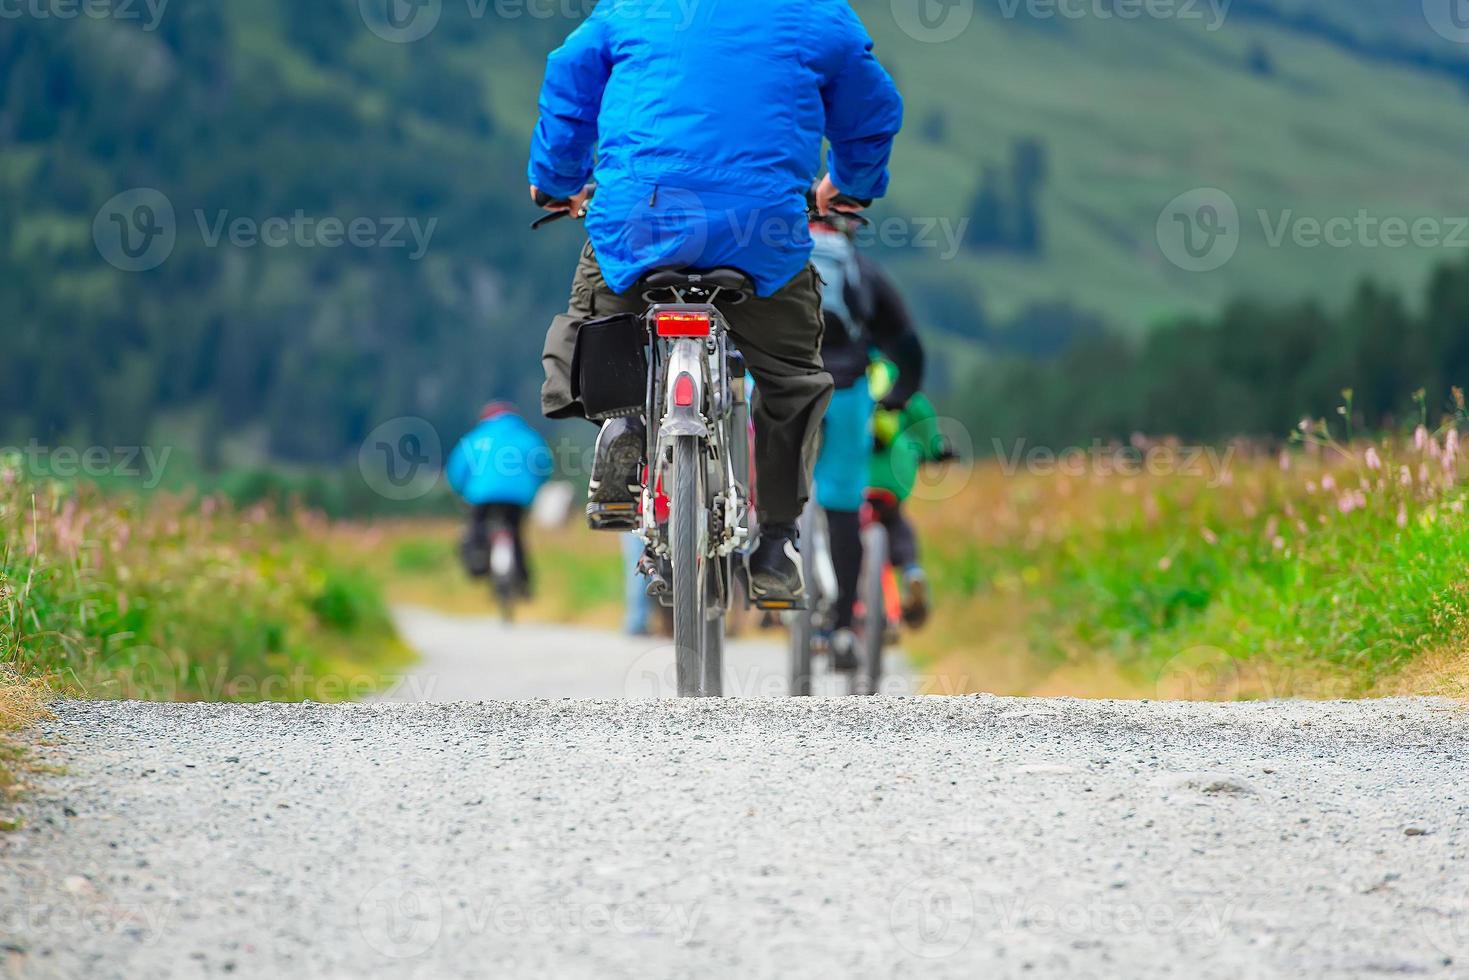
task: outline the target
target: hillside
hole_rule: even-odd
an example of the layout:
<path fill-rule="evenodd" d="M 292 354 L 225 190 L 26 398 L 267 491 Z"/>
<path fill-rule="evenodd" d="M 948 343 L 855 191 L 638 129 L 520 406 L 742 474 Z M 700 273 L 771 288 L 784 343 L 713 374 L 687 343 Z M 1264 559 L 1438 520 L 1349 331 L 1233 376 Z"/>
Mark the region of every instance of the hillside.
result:
<path fill-rule="evenodd" d="M 445 2 L 435 31 L 413 44 L 391 44 L 366 29 L 356 1 L 169 6 L 154 30 L 112 20 L 0 20 L 0 302 L 8 345 L 0 370 L 0 436 L 122 444 L 165 430 L 222 458 L 262 455 L 309 462 L 342 458 L 383 418 L 421 414 L 450 436 L 491 392 L 533 401 L 542 327 L 564 294 L 577 230 L 524 234 L 523 158 L 543 56 L 574 24 L 565 17 L 496 16 L 499 7 Z M 985 3 L 957 39 L 925 44 L 904 33 L 886 0 L 857 3 L 909 100 L 909 127 L 897 152 L 895 190 L 878 215 L 905 219 L 901 241 L 929 226 L 965 231 L 963 248 L 886 248 L 928 324 L 946 333 L 955 351 L 1062 343 L 1078 311 L 1096 312 L 1122 330 L 1139 331 L 1183 311 L 1209 311 L 1237 294 L 1341 300 L 1364 273 L 1401 287 L 1417 287 L 1446 247 L 1273 247 L 1255 212 L 1308 217 L 1446 218 L 1469 213 L 1462 163 L 1469 155 L 1468 54 L 1386 0 L 1340 8 L 1323 0 L 1237 0 L 1217 31 L 1207 21 L 1039 18 Z M 1244 219 L 1236 255 L 1220 269 L 1188 273 L 1166 258 L 1155 231 L 1169 201 L 1200 186 L 1224 189 Z M 176 243 L 157 268 L 127 273 L 100 257 L 93 221 L 116 194 L 139 186 L 159 189 L 176 213 Z M 348 247 L 213 237 L 233 221 L 296 215 L 370 221 L 379 239 L 414 221 L 423 247 Z"/>

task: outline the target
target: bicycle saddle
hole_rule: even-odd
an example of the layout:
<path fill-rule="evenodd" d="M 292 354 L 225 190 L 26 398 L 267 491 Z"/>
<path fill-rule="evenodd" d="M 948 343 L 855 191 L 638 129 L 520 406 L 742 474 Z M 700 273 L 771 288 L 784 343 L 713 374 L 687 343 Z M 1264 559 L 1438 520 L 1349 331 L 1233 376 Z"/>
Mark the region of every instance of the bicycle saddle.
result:
<path fill-rule="evenodd" d="M 642 281 L 641 287 L 644 292 L 674 289 L 683 290 L 719 291 L 728 294 L 735 303 L 742 302 L 755 294 L 755 286 L 749 276 L 737 269 L 726 267 L 705 270 L 686 268 L 658 270 L 648 274 Z"/>

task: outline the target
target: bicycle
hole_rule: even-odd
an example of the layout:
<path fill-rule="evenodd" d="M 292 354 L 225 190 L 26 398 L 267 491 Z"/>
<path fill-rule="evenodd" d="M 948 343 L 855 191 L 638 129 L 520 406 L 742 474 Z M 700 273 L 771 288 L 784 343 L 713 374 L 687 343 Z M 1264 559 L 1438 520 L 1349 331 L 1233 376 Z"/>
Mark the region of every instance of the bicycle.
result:
<path fill-rule="evenodd" d="M 503 622 L 508 625 L 513 622 L 515 605 L 525 594 L 525 586 L 520 576 L 516 544 L 513 530 L 503 515 L 496 515 L 492 520 L 490 531 L 489 568 L 492 592 Z"/>
<path fill-rule="evenodd" d="M 791 651 L 790 695 L 794 697 L 812 696 L 820 656 L 830 653 L 828 638 L 834 625 L 838 588 L 824 509 L 813 500 L 809 501 L 798 523 L 803 544 L 801 552 L 809 599 L 806 609 L 792 612 L 789 623 Z M 854 671 L 836 672 L 847 695 L 872 695 L 880 692 L 884 654 L 894 622 L 889 611 L 887 582 L 891 575 L 886 528 L 876 520 L 869 507 L 864 507 L 862 535 L 863 555 L 854 628 L 857 639 L 858 668 Z"/>
<path fill-rule="evenodd" d="M 636 288 L 647 305 L 637 343 L 641 343 L 646 384 L 642 405 L 604 405 L 605 412 L 586 412 L 589 418 L 641 413 L 647 423 L 637 527 L 647 546 L 645 560 L 652 594 L 672 605 L 677 691 L 680 697 L 722 697 L 725 620 L 741 584 L 749 597 L 747 559 L 758 542 L 755 533 L 753 434 L 746 388 L 744 358 L 730 341 L 728 326 L 715 301 L 738 305 L 755 296 L 755 283 L 742 271 L 727 267 L 704 270 L 685 268 L 657 270 L 645 275 Z M 534 230 L 565 217 L 585 218 L 586 206 L 575 216 L 568 209 L 541 215 L 530 227 Z M 763 610 L 795 611 L 796 602 L 745 599 L 746 604 Z M 847 208 L 863 208 L 872 202 L 841 196 L 832 203 Z M 570 204 L 538 192 L 535 203 L 541 207 Z M 631 339 L 626 331 L 611 348 L 625 352 Z M 591 358 L 603 369 L 618 358 Z M 578 345 L 587 337 L 589 322 L 578 332 Z M 596 193 L 595 185 L 588 185 L 587 203 Z"/>
<path fill-rule="evenodd" d="M 480 505 L 460 545 L 460 557 L 465 570 L 471 578 L 488 580 L 490 593 L 505 624 L 513 622 L 515 604 L 529 596 L 529 583 L 522 573 L 522 564 L 517 543 L 516 524 L 519 508 L 506 505 Z"/>
<path fill-rule="evenodd" d="M 677 689 L 679 697 L 719 697 L 723 689 L 724 619 L 736 595 L 736 576 L 745 576 L 745 561 L 754 546 L 753 459 L 747 442 L 751 433 L 743 357 L 730 341 L 728 326 L 715 301 L 742 304 L 755 294 L 754 283 L 739 269 L 721 268 L 708 270 L 670 269 L 649 272 L 636 287 L 648 306 L 640 321 L 645 388 L 642 405 L 603 407 L 614 416 L 640 410 L 647 422 L 637 531 L 647 544 L 645 559 L 652 594 L 672 605 Z M 570 214 L 565 211 L 544 215 L 531 225 L 535 229 Z M 762 608 L 792 608 L 792 603 L 762 603 Z M 536 202 L 543 205 L 558 203 L 548 198 Z M 584 324 L 578 344 L 588 332 Z"/>

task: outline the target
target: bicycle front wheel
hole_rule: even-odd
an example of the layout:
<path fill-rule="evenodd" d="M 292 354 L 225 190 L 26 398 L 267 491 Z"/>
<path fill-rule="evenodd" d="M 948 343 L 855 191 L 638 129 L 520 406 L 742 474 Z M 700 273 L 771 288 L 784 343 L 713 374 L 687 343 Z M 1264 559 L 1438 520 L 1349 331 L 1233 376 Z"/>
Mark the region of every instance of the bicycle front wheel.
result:
<path fill-rule="evenodd" d="M 706 471 L 700 439 L 692 436 L 675 437 L 673 447 L 670 531 L 677 686 L 679 697 L 702 697 L 706 688 L 704 653 L 706 644 L 708 584 L 708 511 L 705 499 Z"/>

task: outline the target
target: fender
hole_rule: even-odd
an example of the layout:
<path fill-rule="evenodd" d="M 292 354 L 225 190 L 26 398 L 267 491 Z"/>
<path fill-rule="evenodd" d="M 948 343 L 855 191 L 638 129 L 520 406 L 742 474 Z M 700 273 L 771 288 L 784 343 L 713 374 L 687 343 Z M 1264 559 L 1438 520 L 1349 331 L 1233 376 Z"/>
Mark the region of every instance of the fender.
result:
<path fill-rule="evenodd" d="M 705 358 L 704 341 L 700 339 L 682 339 L 674 345 L 666 370 L 664 400 L 665 413 L 659 428 L 660 441 L 663 437 L 691 436 L 708 437 L 709 430 L 703 415 L 706 385 L 704 376 Z M 683 373 L 693 378 L 694 395 L 691 407 L 677 407 L 674 402 L 674 384 Z"/>

